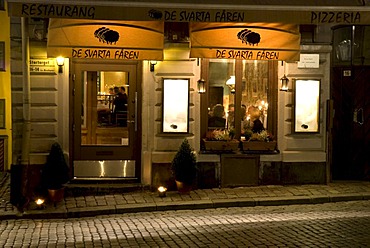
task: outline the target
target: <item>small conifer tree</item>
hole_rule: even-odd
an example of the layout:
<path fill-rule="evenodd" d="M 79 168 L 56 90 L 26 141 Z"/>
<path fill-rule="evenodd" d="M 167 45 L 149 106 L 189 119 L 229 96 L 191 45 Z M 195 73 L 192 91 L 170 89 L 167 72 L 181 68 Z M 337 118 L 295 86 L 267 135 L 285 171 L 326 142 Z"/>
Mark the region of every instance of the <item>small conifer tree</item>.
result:
<path fill-rule="evenodd" d="M 42 180 L 43 186 L 47 189 L 59 189 L 63 187 L 63 185 L 69 181 L 69 177 L 68 173 L 69 169 L 62 149 L 59 143 L 55 142 L 56 143 L 52 144 L 50 152 L 47 158 L 47 161 L 43 169 L 42 174 Z"/>
<path fill-rule="evenodd" d="M 196 176 L 196 158 L 192 148 L 191 147 L 187 139 L 185 138 L 182 143 L 177 152 L 172 162 L 172 171 L 176 180 L 187 184 L 192 184 Z"/>

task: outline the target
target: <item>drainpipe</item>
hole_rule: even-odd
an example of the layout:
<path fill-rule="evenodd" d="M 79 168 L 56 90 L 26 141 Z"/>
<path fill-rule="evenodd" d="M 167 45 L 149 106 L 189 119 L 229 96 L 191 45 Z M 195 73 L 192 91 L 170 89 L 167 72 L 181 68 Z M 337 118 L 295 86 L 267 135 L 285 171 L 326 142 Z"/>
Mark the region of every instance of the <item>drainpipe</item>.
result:
<path fill-rule="evenodd" d="M 28 18 L 24 17 L 21 17 L 22 44 L 22 62 L 23 84 L 23 119 L 22 142 L 21 160 L 22 170 L 22 194 L 27 200 L 28 178 L 28 172 L 29 158 L 30 136 L 31 129 L 30 106 L 30 100 L 31 96 L 30 91 L 30 79 L 29 56 L 29 31 Z"/>

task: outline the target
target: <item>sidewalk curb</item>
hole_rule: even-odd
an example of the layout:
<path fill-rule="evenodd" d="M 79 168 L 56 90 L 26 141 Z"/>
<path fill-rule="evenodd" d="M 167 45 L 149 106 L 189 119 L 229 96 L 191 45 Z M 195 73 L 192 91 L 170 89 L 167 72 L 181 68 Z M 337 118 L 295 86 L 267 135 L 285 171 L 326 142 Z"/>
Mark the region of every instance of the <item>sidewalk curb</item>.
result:
<path fill-rule="evenodd" d="M 272 206 L 287 205 L 306 204 L 312 204 L 311 197 L 307 196 L 298 196 L 294 197 L 268 197 L 256 198 L 257 200 L 257 205 L 260 206 Z"/>
<path fill-rule="evenodd" d="M 0 216 L 0 220 L 18 219 L 19 219 L 18 212 L 11 211 L 13 212 L 6 212 L 1 215 Z"/>
<path fill-rule="evenodd" d="M 188 201 L 149 203 L 141 204 L 125 204 L 114 206 L 103 206 L 76 208 L 68 210 L 66 209 L 60 209 L 56 210 L 52 209 L 44 210 L 29 210 L 22 213 L 16 212 L 6 213 L 0 216 L 0 220 L 21 219 L 65 219 L 70 218 L 93 217 L 99 215 L 121 214 L 130 213 L 150 212 L 161 211 L 191 210 L 204 209 L 238 207 L 272 206 L 291 205 L 301 205 L 331 203 L 349 201 L 370 200 L 370 193 L 360 194 L 362 193 L 354 193 L 352 194 L 337 194 L 333 195 L 312 197 L 312 196 L 278 197 L 267 197 L 245 198 L 221 199 Z"/>
<path fill-rule="evenodd" d="M 363 195 L 360 193 L 356 193 L 352 194 L 342 194 L 330 195 L 330 202 L 336 202 L 347 201 L 362 200 L 364 199 Z"/>

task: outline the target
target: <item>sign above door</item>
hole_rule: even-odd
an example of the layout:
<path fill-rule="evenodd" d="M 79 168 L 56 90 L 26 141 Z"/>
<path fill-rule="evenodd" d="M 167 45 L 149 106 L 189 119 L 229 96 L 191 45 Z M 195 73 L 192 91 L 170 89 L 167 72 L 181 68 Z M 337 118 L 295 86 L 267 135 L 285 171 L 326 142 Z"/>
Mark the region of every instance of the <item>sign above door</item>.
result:
<path fill-rule="evenodd" d="M 49 25 L 47 48 L 48 57 L 56 57 L 60 56 L 72 58 L 95 59 L 141 60 L 163 60 L 164 34 L 164 23 L 160 21 L 141 22 L 137 21 L 105 21 L 74 19 L 51 19 Z"/>
<path fill-rule="evenodd" d="M 351 1 L 345 0 L 331 1 L 330 5 L 325 2 L 308 0 L 301 3 L 296 1 L 279 1 L 279 4 L 271 4 L 271 1 L 262 0 L 256 1 L 224 1 L 204 0 L 201 4 L 197 1 L 156 1 L 152 0 L 140 1 L 87 1 L 75 0 L 63 1 L 63 4 L 50 3 L 50 1 L 42 0 L 32 2 L 21 0 L 9 0 L 9 15 L 16 16 L 40 18 L 58 18 L 116 20 L 129 20 L 144 21 L 157 20 L 169 22 L 276 22 L 302 24 L 370 24 L 370 12 L 365 10 L 370 6 L 363 6 L 369 4 L 364 1 Z"/>

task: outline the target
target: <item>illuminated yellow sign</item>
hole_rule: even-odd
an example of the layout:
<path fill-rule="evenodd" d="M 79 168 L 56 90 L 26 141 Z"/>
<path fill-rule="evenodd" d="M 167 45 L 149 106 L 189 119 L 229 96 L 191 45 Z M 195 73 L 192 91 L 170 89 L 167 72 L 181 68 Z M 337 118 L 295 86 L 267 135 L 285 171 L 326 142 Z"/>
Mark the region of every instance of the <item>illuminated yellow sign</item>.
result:
<path fill-rule="evenodd" d="M 121 6 L 103 6 L 81 5 L 54 4 L 26 3 L 13 2 L 9 1 L 9 12 L 11 16 L 31 17 L 40 18 L 58 18 L 116 20 L 148 21 L 153 20 L 169 22 L 277 22 L 303 24 L 370 24 L 370 12 L 366 11 L 353 11 L 349 10 L 337 11 L 329 11 L 325 10 L 309 11 L 299 10 L 295 11 L 289 10 L 273 10 L 269 9 L 253 10 L 213 8 L 208 9 L 166 8 L 135 7 Z"/>
<path fill-rule="evenodd" d="M 190 23 L 190 34 L 191 46 L 190 57 L 229 59 L 258 60 L 289 60 L 298 61 L 300 49 L 300 33 L 297 25 L 273 23 L 208 23 Z"/>

